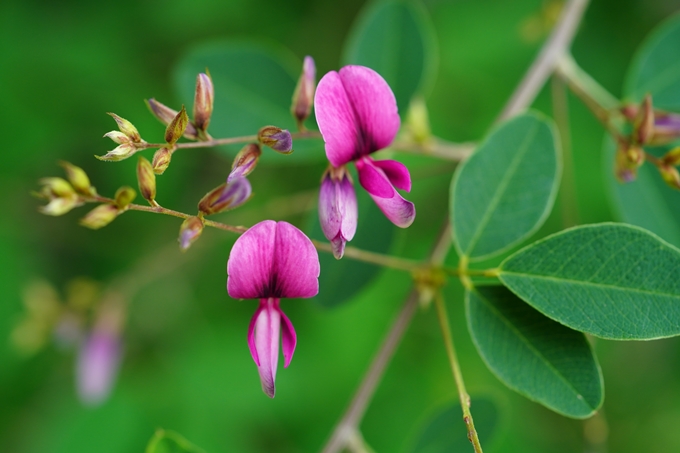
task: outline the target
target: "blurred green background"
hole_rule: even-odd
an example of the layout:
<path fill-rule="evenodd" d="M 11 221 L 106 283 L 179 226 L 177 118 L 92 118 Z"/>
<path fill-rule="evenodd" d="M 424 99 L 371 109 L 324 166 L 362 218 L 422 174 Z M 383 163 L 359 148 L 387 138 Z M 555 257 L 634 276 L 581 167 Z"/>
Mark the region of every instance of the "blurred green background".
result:
<path fill-rule="evenodd" d="M 319 76 L 338 67 L 345 38 L 365 2 L 317 0 L 227 2 L 159 0 L 107 2 L 5 0 L 0 6 L 0 80 L 3 159 L 0 168 L 0 292 L 0 451 L 16 453 L 141 452 L 157 427 L 175 430 L 209 452 L 307 452 L 319 450 L 339 418 L 409 287 L 403 273 L 386 271 L 348 303 L 328 310 L 313 300 L 288 301 L 282 306 L 297 328 L 299 343 L 291 368 L 279 370 L 275 400 L 263 396 L 244 336 L 256 303 L 232 301 L 225 292 L 225 266 L 233 236 L 212 229 L 184 256 L 175 248 L 179 220 L 136 212 L 126 213 L 105 229 L 90 232 L 76 223 L 87 207 L 57 218 L 42 216 L 36 209 L 42 202 L 29 196 L 40 177 L 63 174 L 56 161 L 64 159 L 84 168 L 101 194 L 112 195 L 121 184 L 136 186 L 134 159 L 113 165 L 94 160 L 113 145 L 101 136 L 115 127 L 105 112 L 112 111 L 132 121 L 147 140 L 161 140 L 163 129 L 141 102 L 150 96 L 172 105 L 181 103 L 171 84 L 174 65 L 195 46 L 214 39 L 235 38 L 286 46 L 300 61 L 305 54 L 314 56 Z M 538 0 L 494 1 L 424 1 L 436 32 L 439 64 L 435 83 L 427 98 L 434 134 L 453 141 L 479 140 L 491 124 L 552 26 L 559 3 Z M 77 399 L 74 382 L 74 352 L 49 344 L 32 356 L 21 355 L 12 345 L 9 334 L 23 316 L 22 294 L 33 280 L 48 280 L 62 295 L 71 280 L 86 276 L 105 285 L 131 272 L 143 279 L 147 272 L 161 274 L 140 288 L 130 302 L 123 365 L 111 398 L 99 407 L 83 407 Z M 672 339 L 637 343 L 596 342 L 607 388 L 604 412 L 609 427 L 608 452 L 678 452 L 680 446 L 680 341 Z M 378 452 L 408 451 L 424 417 L 455 401 L 456 396 L 433 309 L 417 313 L 361 425 L 367 442 Z M 593 424 L 566 419 L 507 390 L 483 365 L 466 332 L 460 284 L 453 281 L 447 287 L 450 315 L 466 381 L 473 398 L 481 396 L 497 405 L 500 419 L 485 452 L 586 452 L 585 433 L 593 432 Z M 675 0 L 601 0 L 590 5 L 572 49 L 577 61 L 610 91 L 619 95 L 630 57 L 647 32 L 680 7 Z M 323 165 L 272 167 L 263 162 L 251 179 L 258 197 L 247 208 L 217 217 L 225 222 L 249 225 L 265 217 L 289 220 L 303 227 Z M 603 181 L 602 129 L 583 106 L 570 103 L 580 223 L 612 220 Z M 419 217 L 407 234 L 400 232 L 393 253 L 422 259 L 446 215 L 447 191 L 453 165 L 398 156 L 411 166 Z M 225 178 L 231 162 L 208 149 L 177 153 L 168 172 L 158 182 L 158 200 L 167 207 L 192 212 L 198 198 Z M 559 206 L 540 234 L 560 230 Z M 550 113 L 549 89 L 544 89 L 535 106 Z M 163 265 L 155 269 L 139 261 L 160 254 Z M 464 430 L 462 423 L 451 427 L 452 433 Z"/>

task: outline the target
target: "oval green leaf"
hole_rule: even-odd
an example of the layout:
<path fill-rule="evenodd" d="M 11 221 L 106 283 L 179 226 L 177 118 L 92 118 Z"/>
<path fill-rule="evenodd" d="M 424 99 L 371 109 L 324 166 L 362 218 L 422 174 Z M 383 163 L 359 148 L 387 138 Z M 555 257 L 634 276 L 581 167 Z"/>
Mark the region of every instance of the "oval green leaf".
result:
<path fill-rule="evenodd" d="M 463 422 L 461 409 L 459 401 L 454 401 L 434 413 L 423 422 L 412 448 L 408 452 L 413 453 L 437 453 L 466 452 L 471 450 L 470 443 L 467 437 L 467 431 Z M 491 441 L 498 424 L 499 412 L 495 403 L 489 397 L 471 397 L 472 403 L 471 409 L 476 430 L 480 439 L 480 443 L 485 446 Z"/>
<path fill-rule="evenodd" d="M 560 153 L 556 138 L 556 131 L 551 121 L 539 115 L 530 113 L 518 116 L 504 123 L 493 131 L 466 162 L 458 168 L 454 176 L 450 193 L 450 211 L 454 234 L 454 240 L 460 256 L 468 256 L 473 260 L 491 257 L 511 247 L 527 237 L 540 227 L 549 213 L 556 197 L 561 169 Z"/>
<path fill-rule="evenodd" d="M 648 92 L 652 95 L 655 107 L 668 110 L 680 111 L 680 15 L 676 15 L 659 26 L 650 34 L 639 48 L 627 74 L 625 88 L 625 94 L 633 101 L 639 102 Z"/>
<path fill-rule="evenodd" d="M 208 69 L 213 80 L 215 93 L 214 108 L 208 132 L 215 138 L 237 137 L 256 134 L 262 126 L 272 125 L 295 132 L 296 124 L 290 112 L 291 101 L 297 79 L 303 64 L 282 48 L 262 46 L 244 42 L 222 41 L 195 47 L 178 62 L 173 75 L 176 92 L 191 113 L 197 74 Z M 272 164 L 298 164 L 302 162 L 320 162 L 326 159 L 322 139 L 300 139 L 293 142 L 294 153 L 284 156 L 265 147 L 260 161 Z M 241 148 L 242 144 L 220 147 L 232 158 Z"/>
<path fill-rule="evenodd" d="M 585 418 L 591 416 L 603 403 L 603 382 L 600 368 L 588 342 L 583 334 L 568 328 L 542 315 L 503 286 L 482 286 L 466 292 L 466 308 L 468 327 L 477 349 L 490 370 L 508 387 L 562 415 L 575 418 Z"/>
<path fill-rule="evenodd" d="M 623 224 L 605 223 L 572 228 L 545 238 L 520 250 L 506 259 L 501 265 L 499 271 L 499 279 L 516 294 L 545 315 L 571 328 L 603 338 L 619 340 L 647 340 L 680 335 L 680 251 L 653 234 L 640 228 Z"/>
<path fill-rule="evenodd" d="M 352 28 L 344 50 L 343 63 L 367 66 L 375 70 L 384 77 L 394 92 L 400 112 L 404 115 L 414 94 L 427 89 L 432 82 L 436 69 L 436 44 L 433 27 L 423 7 L 414 2 L 399 0 L 390 0 L 373 3 L 363 11 Z"/>
<path fill-rule="evenodd" d="M 331 308 L 348 301 L 374 279 L 381 270 L 379 266 L 346 258 L 337 261 L 331 253 L 320 253 L 319 258 L 322 271 L 319 277 L 319 295 L 313 299 L 323 306 Z M 359 204 L 358 223 L 355 237 L 346 245 L 380 253 L 387 253 L 391 247 L 396 227 L 388 220 L 364 190 L 357 190 L 357 200 Z M 319 225 L 318 211 L 314 210 L 311 215 L 311 225 L 308 229 L 309 237 L 323 241 L 327 241 Z"/>
<path fill-rule="evenodd" d="M 627 183 L 620 183 L 615 177 L 610 163 L 614 161 L 616 148 L 612 139 L 607 137 L 604 142 L 604 155 L 607 163 L 605 179 L 609 189 L 610 203 L 618 218 L 623 221 L 649 230 L 677 247 L 680 247 L 680 191 L 671 189 L 662 179 L 656 167 L 650 164 L 646 164 L 639 168 L 637 177 L 634 181 Z"/>

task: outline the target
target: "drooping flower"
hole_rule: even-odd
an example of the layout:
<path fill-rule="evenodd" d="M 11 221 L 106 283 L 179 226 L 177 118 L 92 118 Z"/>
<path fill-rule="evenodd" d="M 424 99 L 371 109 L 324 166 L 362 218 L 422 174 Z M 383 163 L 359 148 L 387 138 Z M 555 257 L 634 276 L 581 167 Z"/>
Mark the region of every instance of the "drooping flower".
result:
<path fill-rule="evenodd" d="M 345 166 L 338 168 L 331 167 L 327 170 L 322 179 L 318 208 L 322 230 L 331 243 L 335 258 L 340 259 L 343 255 L 346 242 L 351 240 L 356 232 L 358 211 L 356 196 L 351 179 Z"/>
<path fill-rule="evenodd" d="M 389 220 L 399 227 L 405 228 L 411 225 L 415 218 L 415 208 L 413 204 L 402 197 L 394 188 L 409 191 L 411 187 L 410 175 L 406 167 L 401 163 L 391 160 L 374 161 L 370 156 L 371 153 L 387 147 L 391 144 L 399 129 L 400 123 L 395 97 L 386 81 L 376 72 L 369 68 L 361 66 L 344 66 L 339 72 L 331 71 L 322 78 L 317 86 L 314 105 L 319 128 L 325 142 L 325 148 L 328 159 L 333 167 L 340 168 L 351 162 L 355 163 L 359 177 L 359 182 L 370 195 Z M 327 220 L 321 219 L 322 226 Z M 333 238 L 327 236 L 332 242 Z"/>
<path fill-rule="evenodd" d="M 309 238 L 297 228 L 287 222 L 267 220 L 253 226 L 238 239 L 232 248 L 227 265 L 227 291 L 232 298 L 247 299 L 260 299 L 260 304 L 251 321 L 248 331 L 248 343 L 252 357 L 257 365 L 263 390 L 268 396 L 273 398 L 275 394 L 275 379 L 278 362 L 279 336 L 281 336 L 285 368 L 290 364 L 296 345 L 296 334 L 291 322 L 280 308 L 280 298 L 307 298 L 315 296 L 318 292 L 319 261 L 317 252 Z"/>

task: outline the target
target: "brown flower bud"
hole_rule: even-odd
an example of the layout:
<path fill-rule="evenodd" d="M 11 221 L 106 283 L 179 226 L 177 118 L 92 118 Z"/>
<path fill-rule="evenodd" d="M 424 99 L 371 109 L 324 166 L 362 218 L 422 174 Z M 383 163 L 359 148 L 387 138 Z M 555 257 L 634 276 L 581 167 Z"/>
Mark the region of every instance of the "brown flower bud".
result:
<path fill-rule="evenodd" d="M 115 195 L 115 203 L 116 207 L 120 210 L 125 210 L 130 203 L 136 198 L 136 191 L 132 188 L 128 186 L 121 186 L 117 191 Z"/>
<path fill-rule="evenodd" d="M 92 229 L 99 229 L 109 224 L 116 218 L 119 213 L 119 209 L 115 206 L 111 204 L 101 204 L 85 215 L 85 217 L 81 218 L 79 223 L 83 226 Z"/>
<path fill-rule="evenodd" d="M 251 173 L 255 168 L 262 152 L 260 146 L 257 144 L 252 143 L 243 147 L 239 152 L 235 158 L 232 165 L 232 170 L 227 179 L 227 183 L 237 177 L 244 177 Z"/>
<path fill-rule="evenodd" d="M 154 155 L 152 160 L 152 164 L 153 170 L 156 175 L 161 175 L 168 167 L 170 163 L 173 152 L 174 152 L 172 148 L 164 147 L 157 150 Z"/>
<path fill-rule="evenodd" d="M 651 139 L 654 133 L 654 112 L 653 110 L 651 97 L 648 93 L 644 99 L 635 121 L 634 138 L 636 142 L 641 145 L 647 144 Z"/>
<path fill-rule="evenodd" d="M 124 134 L 134 143 L 141 143 L 142 141 L 141 137 L 138 131 L 132 123 L 125 119 L 113 113 L 109 112 L 108 114 L 115 120 L 118 125 L 120 131 Z"/>
<path fill-rule="evenodd" d="M 179 241 L 181 250 L 186 251 L 200 236 L 203 230 L 204 226 L 203 220 L 195 216 L 193 216 L 186 219 L 182 224 L 180 228 Z"/>
<path fill-rule="evenodd" d="M 312 57 L 306 56 L 303 63 L 303 70 L 298 80 L 292 99 L 291 112 L 297 121 L 299 130 L 305 129 L 303 124 L 306 118 L 310 115 L 314 99 L 314 95 L 316 86 L 316 70 L 314 61 Z"/>
<path fill-rule="evenodd" d="M 258 131 L 258 140 L 261 144 L 269 147 L 282 154 L 289 154 L 293 152 L 292 143 L 292 137 L 289 131 L 273 126 L 265 126 Z"/>
<path fill-rule="evenodd" d="M 214 90 L 211 78 L 208 74 L 201 73 L 197 75 L 193 112 L 194 125 L 198 130 L 204 132 L 207 130 L 213 109 L 214 95 Z"/>
<path fill-rule="evenodd" d="M 243 177 L 237 177 L 228 183 L 222 184 L 205 195 L 200 201 L 198 205 L 199 211 L 206 215 L 214 214 L 235 208 L 245 203 L 251 197 L 251 187 L 249 181 Z"/>
<path fill-rule="evenodd" d="M 156 186 L 155 175 L 151 163 L 145 158 L 140 156 L 137 166 L 137 174 L 139 189 L 142 196 L 153 206 L 158 206 L 155 201 L 156 191 Z"/>
<path fill-rule="evenodd" d="M 671 187 L 676 189 L 680 189 L 680 174 L 676 168 L 671 166 L 664 165 L 658 166 L 658 168 L 661 175 L 664 181 Z"/>
<path fill-rule="evenodd" d="M 169 145 L 173 145 L 184 133 L 186 128 L 189 121 L 188 116 L 183 105 L 180 111 L 167 126 L 165 134 L 165 140 Z"/>
<path fill-rule="evenodd" d="M 665 154 L 662 159 L 665 164 L 669 166 L 675 166 L 680 165 L 680 146 L 679 146 L 672 149 Z"/>
<path fill-rule="evenodd" d="M 84 170 L 66 161 L 61 161 L 60 164 L 65 170 L 69 180 L 74 189 L 79 193 L 87 196 L 96 194 L 95 188 L 91 186 L 90 180 Z"/>
<path fill-rule="evenodd" d="M 147 100 L 146 101 L 147 105 L 154 116 L 167 127 L 179 112 L 166 106 L 152 98 Z M 198 134 L 194 125 L 190 122 L 188 122 L 183 135 L 186 139 L 195 140 L 198 138 Z"/>

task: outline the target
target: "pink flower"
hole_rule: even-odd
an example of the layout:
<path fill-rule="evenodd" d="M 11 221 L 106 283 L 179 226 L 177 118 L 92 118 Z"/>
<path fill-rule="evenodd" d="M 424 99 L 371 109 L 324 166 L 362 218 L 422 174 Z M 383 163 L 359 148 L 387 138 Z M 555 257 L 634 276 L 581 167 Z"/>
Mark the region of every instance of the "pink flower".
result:
<path fill-rule="evenodd" d="M 275 378 L 278 362 L 279 337 L 281 334 L 285 367 L 290 364 L 296 345 L 296 334 L 292 324 L 281 309 L 279 304 L 281 298 L 305 298 L 314 297 L 318 292 L 318 278 L 320 269 L 317 251 L 311 241 L 298 229 L 289 223 L 266 220 L 253 226 L 237 240 L 231 251 L 227 266 L 227 289 L 230 297 L 244 299 L 260 299 L 260 304 L 251 321 L 248 332 L 248 342 L 251 354 L 258 368 L 263 390 L 268 396 L 273 398 L 275 394 Z"/>
<path fill-rule="evenodd" d="M 121 350 L 120 339 L 117 333 L 105 328 L 96 326 L 80 348 L 77 363 L 77 390 L 81 401 L 88 405 L 97 405 L 106 400 L 116 379 L 121 357 Z"/>
<path fill-rule="evenodd" d="M 346 242 L 352 239 L 356 231 L 358 210 L 356 196 L 350 177 L 345 167 L 338 168 L 331 167 L 324 175 L 322 181 L 318 206 L 320 222 L 324 235 L 331 242 L 334 256 L 339 260 L 343 255 Z"/>
<path fill-rule="evenodd" d="M 374 152 L 387 147 L 391 144 L 399 129 L 400 123 L 395 97 L 386 81 L 377 73 L 369 68 L 361 66 L 345 66 L 338 72 L 331 71 L 322 78 L 317 87 L 314 104 L 318 125 L 325 142 L 326 154 L 332 166 L 338 168 L 351 162 L 355 163 L 359 177 L 359 182 L 369 193 L 378 206 L 390 221 L 402 228 L 410 226 L 415 218 L 415 208 L 413 204 L 402 197 L 395 189 L 410 191 L 411 185 L 409 172 L 403 164 L 390 160 L 374 161 L 369 155 Z M 356 212 L 346 214 L 352 221 L 356 222 Z M 329 203 L 329 198 L 320 197 L 320 202 Z M 327 219 L 321 218 L 321 224 L 328 223 Z M 343 190 L 345 194 L 351 187 Z"/>

